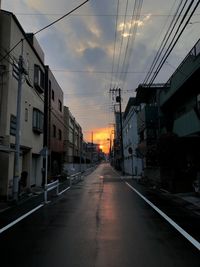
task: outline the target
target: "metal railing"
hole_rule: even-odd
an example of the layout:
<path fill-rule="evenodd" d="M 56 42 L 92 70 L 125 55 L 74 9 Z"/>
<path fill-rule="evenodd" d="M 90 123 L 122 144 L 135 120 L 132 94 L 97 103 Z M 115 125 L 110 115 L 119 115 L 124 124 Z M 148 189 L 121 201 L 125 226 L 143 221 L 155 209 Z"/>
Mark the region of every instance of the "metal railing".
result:
<path fill-rule="evenodd" d="M 44 194 L 44 199 L 45 203 L 48 203 L 47 198 L 48 197 L 47 193 L 52 190 L 56 188 L 56 195 L 60 194 L 59 193 L 59 180 L 57 180 L 53 182 L 45 185 Z"/>
<path fill-rule="evenodd" d="M 70 182 L 70 186 L 75 182 L 77 182 L 81 180 L 82 176 L 82 172 L 79 172 L 74 174 L 70 176 L 69 175 Z"/>

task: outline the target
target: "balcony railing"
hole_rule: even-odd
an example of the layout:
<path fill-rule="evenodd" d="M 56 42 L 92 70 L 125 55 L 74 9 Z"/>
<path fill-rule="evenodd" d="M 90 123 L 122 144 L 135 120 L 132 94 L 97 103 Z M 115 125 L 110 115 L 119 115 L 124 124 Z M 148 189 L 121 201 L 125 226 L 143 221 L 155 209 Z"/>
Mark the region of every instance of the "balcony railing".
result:
<path fill-rule="evenodd" d="M 161 105 L 163 105 L 170 98 L 171 98 L 174 93 L 178 91 L 187 80 L 188 78 L 192 76 L 195 71 L 200 68 L 200 56 L 199 58 L 200 52 L 200 38 L 197 43 L 195 45 L 190 51 L 175 71 L 167 82 L 166 85 L 171 85 L 169 86 L 164 86 L 166 90 L 162 91 L 160 96 L 161 100 Z"/>

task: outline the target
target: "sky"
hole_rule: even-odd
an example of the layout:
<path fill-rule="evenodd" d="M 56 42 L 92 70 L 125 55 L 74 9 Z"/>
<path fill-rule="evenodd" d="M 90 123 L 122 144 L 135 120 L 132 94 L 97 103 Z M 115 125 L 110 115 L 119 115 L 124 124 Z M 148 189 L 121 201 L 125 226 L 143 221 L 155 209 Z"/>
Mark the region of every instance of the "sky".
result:
<path fill-rule="evenodd" d="M 113 138 L 112 131 L 114 120 L 113 112 L 114 98 L 108 91 L 119 86 L 122 90 L 122 109 L 125 109 L 129 97 L 135 96 L 135 90 L 139 84 L 143 82 L 145 78 L 177 6 L 180 0 L 145 0 L 141 1 L 127 0 L 91 0 L 72 14 L 36 36 L 45 54 L 45 64 L 49 65 L 64 93 L 64 104 L 69 107 L 72 113 L 82 128 L 85 140 L 91 141 L 93 132 L 93 141 L 102 145 L 105 152 L 109 147 L 109 138 Z M 2 0 L 2 9 L 13 12 L 17 17 L 26 32 L 35 32 L 80 5 L 85 0 Z M 198 7 L 181 37 L 155 81 L 165 83 L 200 37 L 200 8 Z M 143 2 L 139 16 L 132 17 L 135 2 Z M 128 15 L 125 17 L 126 9 Z"/>

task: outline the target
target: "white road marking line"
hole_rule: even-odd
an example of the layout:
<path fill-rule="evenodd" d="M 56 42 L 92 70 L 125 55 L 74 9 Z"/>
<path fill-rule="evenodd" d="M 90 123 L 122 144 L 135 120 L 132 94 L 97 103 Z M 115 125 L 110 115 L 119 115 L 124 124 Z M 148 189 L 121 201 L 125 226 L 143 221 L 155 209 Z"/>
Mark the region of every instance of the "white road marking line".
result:
<path fill-rule="evenodd" d="M 158 208 L 151 202 L 139 192 L 127 182 L 125 182 L 127 186 L 128 186 L 136 193 L 147 203 L 156 211 L 169 223 L 181 234 L 191 243 L 199 250 L 200 250 L 200 243 L 190 235 L 182 228 L 177 224 L 169 217 L 163 212 Z"/>
<path fill-rule="evenodd" d="M 25 214 L 20 217 L 14 221 L 4 227 L 0 229 L 0 234 L 2 233 L 16 224 L 25 218 L 39 209 L 45 205 L 43 204 L 42 204 L 38 206 L 32 210 Z"/>
<path fill-rule="evenodd" d="M 58 193 L 58 195 L 60 195 L 64 193 L 66 191 L 70 189 L 70 187 L 67 187 L 67 188 Z"/>

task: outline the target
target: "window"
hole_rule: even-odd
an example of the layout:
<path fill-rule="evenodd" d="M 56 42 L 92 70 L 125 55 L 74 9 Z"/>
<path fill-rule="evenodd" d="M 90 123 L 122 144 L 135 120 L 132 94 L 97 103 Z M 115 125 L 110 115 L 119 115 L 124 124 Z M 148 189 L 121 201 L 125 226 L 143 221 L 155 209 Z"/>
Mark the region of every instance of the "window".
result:
<path fill-rule="evenodd" d="M 11 114 L 10 119 L 10 135 L 11 135 L 15 136 L 16 134 L 16 116 L 15 116 Z"/>
<path fill-rule="evenodd" d="M 52 100 L 54 101 L 54 90 L 51 91 Z"/>
<path fill-rule="evenodd" d="M 63 112 L 62 111 L 62 103 L 59 99 L 58 101 L 58 105 L 59 111 Z"/>
<path fill-rule="evenodd" d="M 33 120 L 32 124 L 33 126 L 33 130 L 34 132 L 39 134 L 43 132 L 44 114 L 43 116 L 43 113 L 41 111 L 35 108 L 33 110 Z"/>
<path fill-rule="evenodd" d="M 53 137 L 56 138 L 56 127 L 57 126 L 53 125 Z"/>
<path fill-rule="evenodd" d="M 34 83 L 35 87 L 39 93 L 43 93 L 44 91 L 44 73 L 41 69 L 40 66 L 36 65 L 34 65 Z"/>
<path fill-rule="evenodd" d="M 59 128 L 58 132 L 58 136 L 59 140 L 62 140 L 62 132 Z"/>
<path fill-rule="evenodd" d="M 28 108 L 25 108 L 25 122 L 28 122 Z"/>

